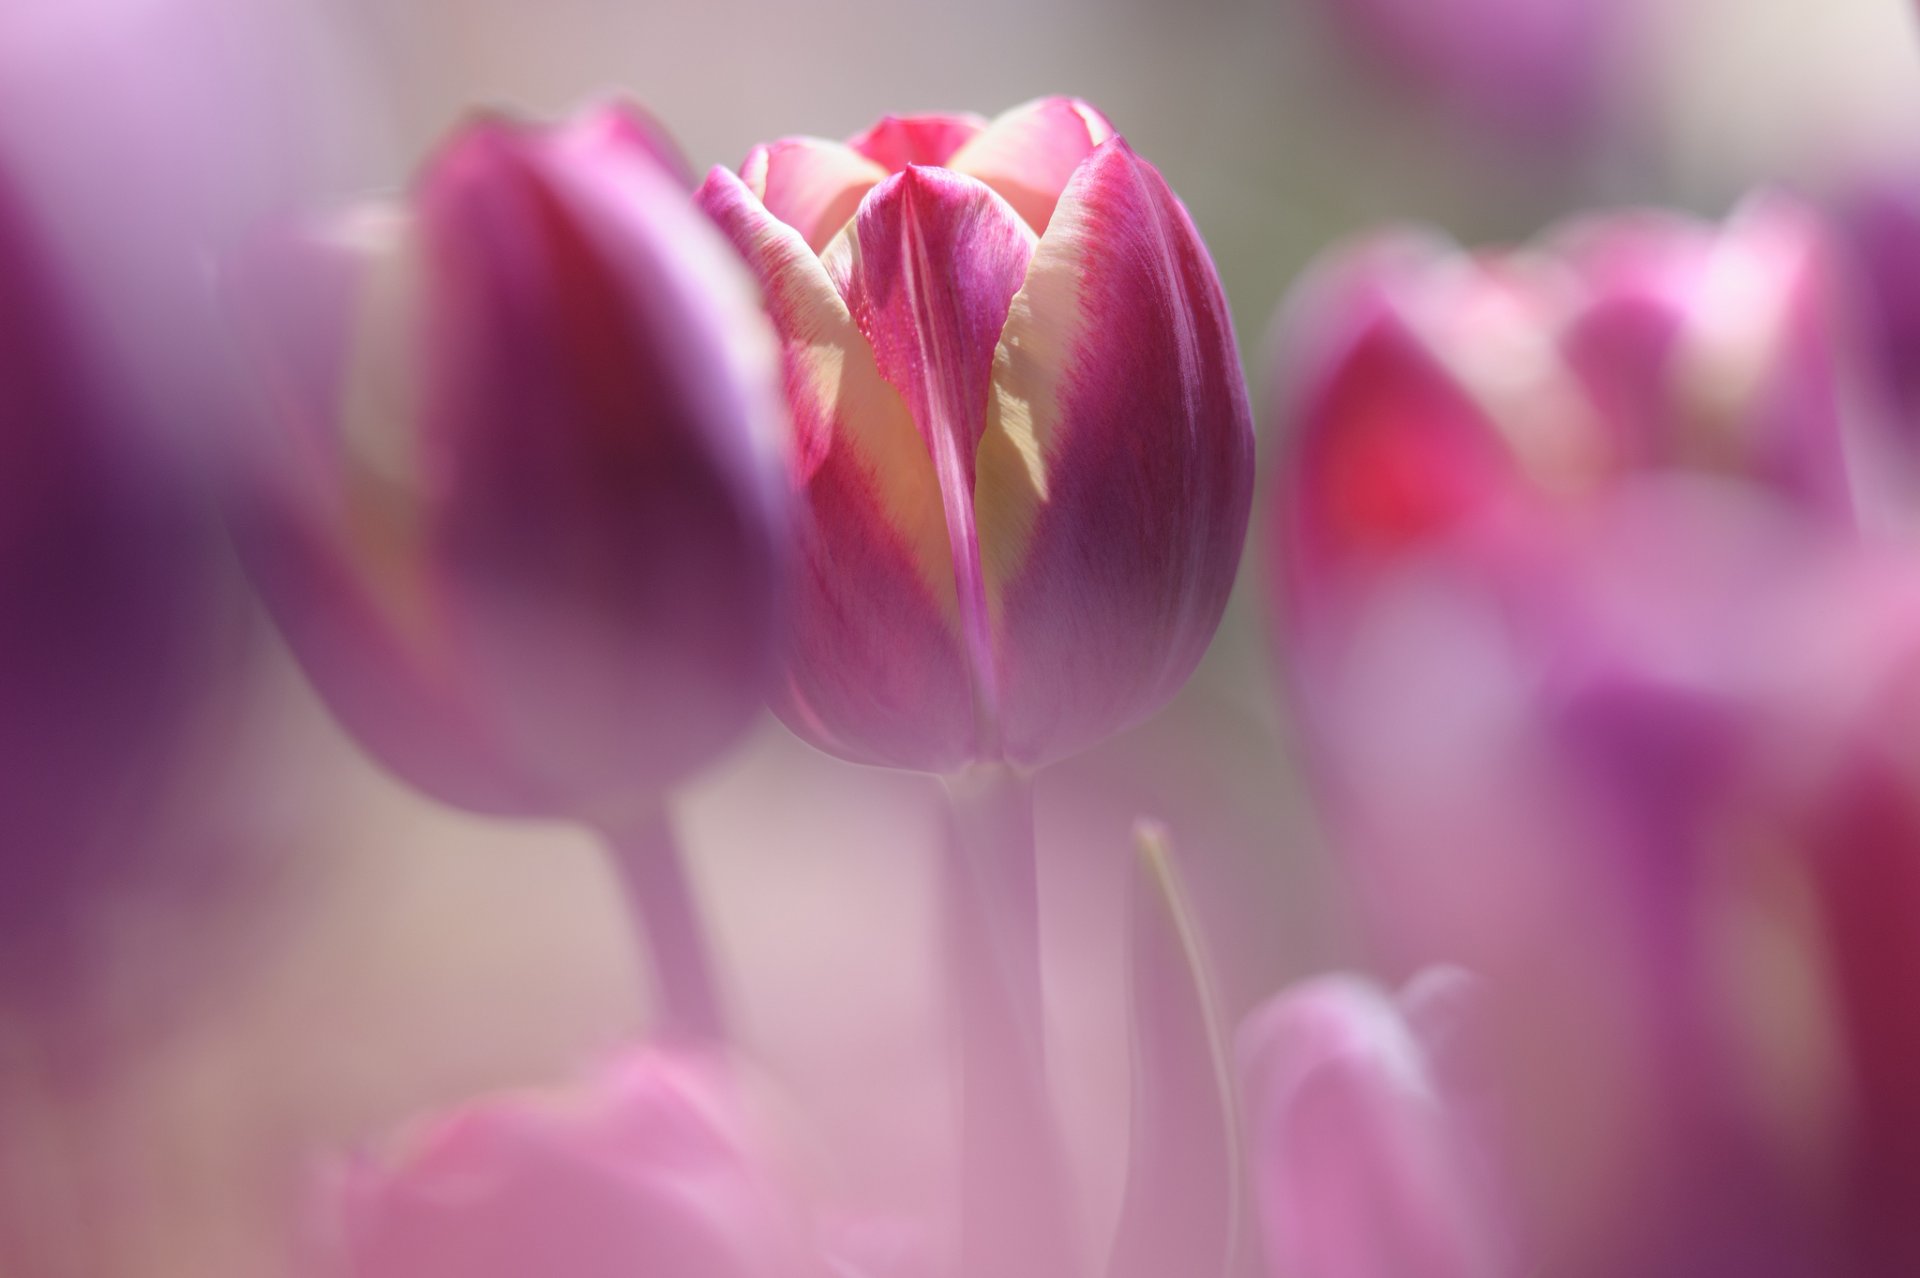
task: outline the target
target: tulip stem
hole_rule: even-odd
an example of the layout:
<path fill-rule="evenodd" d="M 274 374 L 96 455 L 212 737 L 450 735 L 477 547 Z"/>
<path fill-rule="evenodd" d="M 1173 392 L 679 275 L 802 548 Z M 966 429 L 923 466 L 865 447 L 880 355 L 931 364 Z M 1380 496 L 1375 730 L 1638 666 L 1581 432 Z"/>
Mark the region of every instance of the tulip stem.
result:
<path fill-rule="evenodd" d="M 1016 1278 L 1062 1278 L 1079 1273 L 1065 1167 L 1049 1093 L 1045 1052 L 1032 784 L 1026 776 L 1005 765 L 979 765 L 947 778 L 953 835 L 948 865 L 951 966 L 956 1004 L 961 1095 L 961 1273 Z"/>
<path fill-rule="evenodd" d="M 661 1024 L 666 1033 L 705 1041 L 724 1042 L 728 1038 L 709 937 L 697 905 L 682 849 L 664 811 L 657 809 L 618 833 L 607 832 L 605 840 L 623 885 L 630 914 L 643 938 L 653 977 Z"/>

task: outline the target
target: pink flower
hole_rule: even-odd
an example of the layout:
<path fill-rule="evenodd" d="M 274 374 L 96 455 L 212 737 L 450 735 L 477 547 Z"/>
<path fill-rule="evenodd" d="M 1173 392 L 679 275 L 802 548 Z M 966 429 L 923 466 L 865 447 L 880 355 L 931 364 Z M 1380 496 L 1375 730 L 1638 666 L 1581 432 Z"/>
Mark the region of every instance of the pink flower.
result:
<path fill-rule="evenodd" d="M 995 759 L 1033 766 L 1075 751 L 1150 714 L 1182 685 L 1213 634 L 1235 572 L 1250 500 L 1252 432 L 1230 319 L 1212 264 L 1187 214 L 1162 180 L 1089 105 L 1054 97 L 985 121 L 970 116 L 889 119 L 847 144 L 793 137 L 754 149 L 738 174 L 714 169 L 698 197 L 757 273 L 784 345 L 787 389 L 800 443 L 792 480 L 805 510 L 795 644 L 775 709 L 806 740 L 849 759 L 940 772 Z"/>
<path fill-rule="evenodd" d="M 348 1278 L 626 1278 L 641 1274 L 683 1278 L 827 1278 L 813 1247 L 810 1217 L 785 1181 L 731 1071 L 715 1060 L 643 1049 L 566 1091 L 496 1096 L 421 1122 L 384 1154 L 371 1154 L 342 1170 L 321 1221 L 336 1270 Z"/>
<path fill-rule="evenodd" d="M 1593 216 L 1518 250 L 1474 254 L 1410 231 L 1383 235 L 1333 255 L 1298 289 L 1283 313 L 1278 430 L 1293 440 L 1275 487 L 1274 536 L 1289 627 L 1311 666 L 1312 631 L 1337 626 L 1372 580 L 1468 536 L 1524 544 L 1528 524 L 1572 517 L 1628 475 L 1675 468 L 1751 479 L 1843 527 L 1856 519 L 1843 414 L 1848 401 L 1835 334 L 1834 263 L 1825 230 L 1811 212 L 1779 196 L 1752 199 L 1718 229 L 1656 211 Z"/>
<path fill-rule="evenodd" d="M 237 523 L 253 575 L 307 672 L 343 723 L 385 764 L 442 800 L 484 811 L 581 817 L 614 827 L 731 742 L 761 705 L 773 662 L 788 499 L 780 479 L 785 443 L 770 342 L 744 272 L 688 200 L 656 128 L 632 111 L 609 106 L 552 129 L 483 118 L 466 126 L 432 160 L 405 202 L 357 211 L 258 250 L 237 269 L 233 299 L 267 369 L 265 406 L 243 448 L 248 467 Z"/>
<path fill-rule="evenodd" d="M 1496 1278 L 1523 1273 L 1510 1223 L 1496 1209 L 1486 1133 L 1477 1131 L 1454 1059 L 1475 992 L 1464 972 L 1430 968 L 1397 999 L 1355 977 L 1325 977 L 1293 987 L 1256 1011 L 1240 1031 L 1241 1070 L 1249 1114 L 1249 1161 L 1272 1274 L 1286 1278 Z"/>

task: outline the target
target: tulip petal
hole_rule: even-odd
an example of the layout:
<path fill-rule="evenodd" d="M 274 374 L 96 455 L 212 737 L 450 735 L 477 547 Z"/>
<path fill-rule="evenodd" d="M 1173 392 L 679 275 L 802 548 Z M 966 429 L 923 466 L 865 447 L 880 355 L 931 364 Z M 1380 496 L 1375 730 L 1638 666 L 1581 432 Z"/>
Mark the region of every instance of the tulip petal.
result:
<path fill-rule="evenodd" d="M 278 429 L 247 433 L 236 452 L 243 475 L 229 498 L 229 517 L 252 578 L 315 686 L 350 733 L 390 767 L 442 801 L 484 812 L 521 813 L 539 804 L 444 678 L 446 635 L 414 510 L 416 390 L 394 370 L 410 366 L 418 257 L 402 218 L 357 217 L 318 231 L 260 242 L 234 263 L 226 282 L 229 305 L 242 319 L 262 385 L 262 398 Z"/>
<path fill-rule="evenodd" d="M 740 178 L 773 216 L 800 232 L 811 250 L 818 254 L 851 219 L 867 193 L 887 176 L 887 170 L 846 144 L 816 138 L 794 137 L 755 147 L 741 167 Z"/>
<path fill-rule="evenodd" d="M 625 99 L 615 99 L 584 110 L 553 132 L 557 145 L 589 156 L 602 155 L 611 158 L 639 154 L 690 193 L 695 187 L 695 172 L 675 139 L 650 113 Z"/>
<path fill-rule="evenodd" d="M 1033 253 L 1034 237 L 1003 200 L 982 183 L 944 170 L 915 166 L 888 179 L 863 203 L 852 232 L 828 252 L 828 269 L 840 274 L 849 310 L 874 351 L 879 370 L 906 400 L 938 475 L 955 575 L 962 629 L 972 673 L 980 749 L 993 750 L 998 714 L 996 683 L 974 517 L 975 455 L 983 431 L 996 345 Z"/>
<path fill-rule="evenodd" d="M 960 645 L 952 558 L 934 463 L 900 394 L 880 374 L 874 355 L 823 265 L 795 231 L 769 213 L 739 178 L 716 167 L 696 197 L 758 275 L 784 348 L 786 379 L 798 442 L 797 477 L 809 516 L 801 525 L 804 583 L 796 598 L 789 682 L 773 708 L 800 736 L 844 757 L 943 772 L 973 758 L 973 712 L 967 666 Z"/>
<path fill-rule="evenodd" d="M 1111 123 L 1091 105 L 1071 97 L 1046 97 L 1015 107 L 999 116 L 945 161 L 949 168 L 981 179 L 1001 194 L 1038 234 L 1046 229 L 1061 196 L 1076 169 L 1097 148 L 1116 135 Z"/>
<path fill-rule="evenodd" d="M 1490 1278 L 1513 1271 L 1485 1204 L 1475 1193 L 1476 1172 L 1421 1044 L 1392 1000 L 1370 985 L 1348 977 L 1327 977 L 1298 986 L 1254 1014 L 1241 1034 L 1242 1075 L 1248 1098 L 1255 1186 L 1274 1269 L 1301 1278 L 1395 1278 L 1412 1272 L 1439 1278 Z"/>
<path fill-rule="evenodd" d="M 973 113 L 885 117 L 864 133 L 851 140 L 848 145 L 890 173 L 897 173 L 910 165 L 945 166 L 955 152 L 983 130 L 988 122 Z"/>
<path fill-rule="evenodd" d="M 1179 689 L 1205 650 L 1225 606 L 1244 539 L 1251 497 L 1253 439 L 1250 413 L 1226 303 L 1210 260 L 1188 216 L 1157 173 L 1114 138 L 1075 173 L 1011 309 L 996 355 L 986 431 L 979 450 L 976 517 L 991 614 L 995 623 L 1008 759 L 1033 765 L 1059 757 L 1148 715 Z"/>

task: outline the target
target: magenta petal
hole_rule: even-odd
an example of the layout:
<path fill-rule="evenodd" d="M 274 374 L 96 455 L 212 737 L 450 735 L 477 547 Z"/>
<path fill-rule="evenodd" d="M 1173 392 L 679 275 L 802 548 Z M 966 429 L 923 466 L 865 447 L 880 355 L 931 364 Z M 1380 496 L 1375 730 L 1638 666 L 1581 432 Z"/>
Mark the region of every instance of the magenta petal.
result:
<path fill-rule="evenodd" d="M 896 173 L 911 165 L 944 166 L 956 150 L 976 136 L 986 125 L 984 118 L 969 113 L 885 117 L 864 133 L 850 140 L 848 145 L 890 173 Z"/>
<path fill-rule="evenodd" d="M 1185 681 L 1213 636 L 1234 578 L 1248 521 L 1254 461 L 1251 419 L 1230 317 L 1213 265 L 1190 219 L 1157 172 L 1117 139 L 1103 146 L 1076 174 L 1034 256 L 1026 285 L 1012 308 L 995 371 L 995 406 L 980 457 L 979 536 L 996 619 L 1007 758 L 1031 765 L 1056 759 L 1143 718 L 1164 704 Z"/>
<path fill-rule="evenodd" d="M 453 624 L 463 639 L 460 672 L 486 694 L 488 712 L 550 783 L 589 803 L 662 784 L 711 759 L 751 718 L 772 675 L 774 610 L 786 492 L 779 480 L 771 344 L 724 249 L 678 190 L 650 164 L 583 163 L 537 134 L 480 126 L 430 172 L 420 200 L 422 232 L 436 277 L 427 300 L 431 375 L 421 410 L 427 482 L 433 486 L 427 532 Z"/>
<path fill-rule="evenodd" d="M 975 757 L 975 727 L 968 668 L 959 637 L 952 554 L 933 460 L 901 395 L 881 376 L 869 345 L 820 262 L 794 229 L 774 218 L 735 175 L 716 167 L 696 197 L 760 280 L 783 347 L 787 394 L 799 446 L 794 479 L 805 510 L 798 532 L 803 570 L 793 601 L 787 675 L 773 708 L 799 736 L 844 758 L 931 771 L 950 771 Z"/>
<path fill-rule="evenodd" d="M 419 556 L 398 538 L 415 496 L 386 482 L 358 487 L 343 430 L 358 316 L 367 308 L 371 274 L 382 265 L 365 243 L 371 228 L 339 226 L 330 234 L 290 234 L 257 244 L 229 269 L 225 291 L 250 343 L 267 423 L 240 439 L 237 483 L 228 501 L 236 542 L 252 578 L 310 679 L 349 733 L 393 770 L 438 799 L 473 810 L 512 813 L 541 809 L 540 798 L 494 744 L 461 695 L 435 674 L 436 656 L 416 618 L 435 607 L 421 590 L 405 617 L 384 584 L 405 578 L 399 590 L 425 582 Z"/>
<path fill-rule="evenodd" d="M 1033 249 L 1033 236 L 1003 201 L 982 183 L 943 170 L 912 166 L 879 186 L 862 206 L 855 223 L 844 289 L 850 312 L 871 345 L 881 373 L 904 397 L 935 464 L 953 559 L 960 614 L 972 674 L 981 749 L 993 750 L 998 699 L 974 517 L 975 454 L 983 433 L 994 355 L 1012 298 L 1023 281 Z"/>
<path fill-rule="evenodd" d="M 740 178 L 773 216 L 800 232 L 813 252 L 819 253 L 850 220 L 866 194 L 886 176 L 886 170 L 844 144 L 799 136 L 755 147 L 741 167 Z"/>

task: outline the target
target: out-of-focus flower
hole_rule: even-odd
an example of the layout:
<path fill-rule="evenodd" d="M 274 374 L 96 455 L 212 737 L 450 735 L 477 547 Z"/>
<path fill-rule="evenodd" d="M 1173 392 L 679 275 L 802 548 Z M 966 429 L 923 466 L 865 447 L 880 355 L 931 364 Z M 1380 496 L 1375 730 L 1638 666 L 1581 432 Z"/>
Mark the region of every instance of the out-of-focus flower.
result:
<path fill-rule="evenodd" d="M 1835 334 L 1836 307 L 1831 246 L 1819 218 L 1781 196 L 1751 200 L 1719 229 L 1655 211 L 1592 216 L 1522 250 L 1472 255 L 1418 233 L 1386 235 L 1332 256 L 1296 293 L 1283 319 L 1280 423 L 1290 440 L 1276 487 L 1275 533 L 1290 634 L 1312 649 L 1311 631 L 1338 626 L 1375 580 L 1465 534 L 1524 548 L 1527 525 L 1572 517 L 1626 475 L 1676 467 L 1751 478 L 1844 525 L 1855 519 L 1844 417 L 1848 390 Z"/>
<path fill-rule="evenodd" d="M 1458 1021 L 1475 994 L 1469 977 L 1454 969 L 1433 968 L 1422 973 L 1398 999 L 1356 977 L 1325 977 L 1293 987 L 1256 1011 L 1240 1031 L 1240 1056 L 1250 1135 L 1249 1160 L 1272 1273 L 1287 1278 L 1491 1278 L 1523 1272 L 1510 1220 L 1500 1212 L 1488 1159 L 1491 1143 L 1477 1125 L 1472 1087 L 1462 1085 Z"/>
<path fill-rule="evenodd" d="M 1505 140 L 1535 143 L 1585 138 L 1603 124 L 1625 86 L 1626 61 L 1640 32 L 1640 0 L 1319 0 L 1319 5 L 1347 42 L 1382 75 L 1428 104 L 1436 104 L 1466 124 Z"/>
<path fill-rule="evenodd" d="M 626 1278 L 654 1274 L 679 1278 L 826 1278 L 805 1205 L 793 1192 L 733 1070 L 719 1060 L 642 1048 L 567 1091 L 497 1096 L 421 1122 L 388 1152 L 370 1153 L 342 1170 L 321 1206 L 319 1271 L 354 1278 Z"/>
<path fill-rule="evenodd" d="M 210 836 L 205 828 L 185 829 L 200 798 L 190 766 L 222 674 L 237 648 L 237 597 L 219 554 L 216 521 L 182 440 L 173 434 L 177 402 L 157 400 L 105 334 L 12 172 L 0 167 L 0 421 L 0 692 L 0 999 L 49 997 L 55 1010 L 74 993 L 63 979 L 100 941 L 93 912 L 143 878 L 197 877 L 189 850 Z"/>
<path fill-rule="evenodd" d="M 799 439 L 793 482 L 806 509 L 795 643 L 775 709 L 806 740 L 851 760 L 948 773 L 978 760 L 1037 765 L 1073 752 L 1153 712 L 1185 681 L 1217 626 L 1237 564 L 1250 500 L 1252 431 L 1229 315 L 1212 264 L 1187 214 L 1157 174 L 1085 103 L 1052 97 L 1017 108 L 988 123 L 967 115 L 889 119 L 847 144 L 793 137 L 754 149 L 738 175 L 715 168 L 698 197 L 759 275 L 784 345 L 788 393 Z"/>
<path fill-rule="evenodd" d="M 430 163 L 403 204 L 361 210 L 257 248 L 234 271 L 233 300 L 267 367 L 265 408 L 249 437 L 236 525 L 251 572 L 311 679 L 343 723 L 386 765 L 440 799 L 480 811 L 573 816 L 616 828 L 734 739 L 761 703 L 773 666 L 788 494 L 773 348 L 744 271 L 688 201 L 650 123 L 612 106 L 550 130 L 485 118 L 465 126 Z"/>
<path fill-rule="evenodd" d="M 1908 1220 L 1920 1197 L 1910 1169 L 1919 1131 L 1906 1084 L 1915 1061 L 1908 1005 L 1886 982 L 1914 979 L 1910 920 L 1920 851 L 1914 699 L 1920 665 L 1920 598 L 1900 557 L 1855 539 L 1763 486 L 1674 472 L 1624 479 L 1574 517 L 1457 538 L 1375 580 L 1334 658 L 1313 666 L 1308 738 L 1337 832 L 1382 945 L 1395 962 L 1461 961 L 1486 977 L 1481 1051 L 1512 1120 L 1505 1143 L 1542 1268 L 1569 1275 L 1892 1275 L 1913 1265 Z"/>

